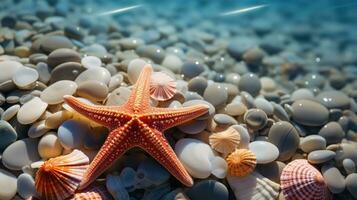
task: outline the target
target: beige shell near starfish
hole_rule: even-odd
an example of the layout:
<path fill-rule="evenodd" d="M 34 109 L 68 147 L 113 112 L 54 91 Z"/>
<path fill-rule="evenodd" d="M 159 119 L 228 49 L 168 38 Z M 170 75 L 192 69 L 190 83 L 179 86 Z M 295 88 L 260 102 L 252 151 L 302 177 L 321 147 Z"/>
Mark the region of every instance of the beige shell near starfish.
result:
<path fill-rule="evenodd" d="M 234 151 L 238 146 L 240 142 L 240 134 L 234 128 L 230 127 L 227 130 L 217 133 L 212 134 L 209 138 L 209 142 L 213 149 L 219 152 L 224 154 L 228 154 Z"/>

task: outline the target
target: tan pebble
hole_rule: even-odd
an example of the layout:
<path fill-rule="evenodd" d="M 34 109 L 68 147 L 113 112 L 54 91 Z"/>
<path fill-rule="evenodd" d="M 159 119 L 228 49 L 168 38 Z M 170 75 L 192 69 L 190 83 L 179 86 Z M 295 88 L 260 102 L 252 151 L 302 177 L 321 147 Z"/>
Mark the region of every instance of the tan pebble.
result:
<path fill-rule="evenodd" d="M 16 104 L 17 105 L 14 105 L 5 110 L 3 114 L 1 115 L 1 119 L 7 121 L 14 117 L 17 113 L 20 108 L 20 105 Z"/>
<path fill-rule="evenodd" d="M 34 97 L 34 98 L 24 104 L 19 110 L 17 114 L 17 119 L 19 123 L 24 124 L 29 124 L 34 122 L 41 117 L 41 116 L 45 111 L 48 105 L 47 103 L 42 101 L 40 98 L 36 97 Z"/>
<path fill-rule="evenodd" d="M 38 148 L 39 156 L 40 154 L 41 158 L 46 159 L 55 157 L 61 155 L 62 151 L 62 147 L 55 132 L 51 132 L 42 137 L 40 141 L 39 140 Z"/>
<path fill-rule="evenodd" d="M 94 101 L 101 101 L 105 99 L 107 97 L 108 93 L 108 88 L 104 83 L 97 81 L 92 80 L 94 81 L 89 81 L 81 82 L 78 86 L 77 91 L 77 95 Z"/>
<path fill-rule="evenodd" d="M 50 115 L 45 121 L 45 125 L 47 128 L 54 129 L 58 128 L 63 122 L 72 117 L 72 112 L 71 112 L 64 110 L 63 111 L 59 111 Z"/>
<path fill-rule="evenodd" d="M 68 95 L 72 95 L 76 92 L 77 88 L 77 84 L 75 82 L 67 80 L 63 80 L 55 83 L 46 88 L 41 94 L 41 99 L 51 105 L 56 104 L 62 103 L 64 101 L 63 96 Z"/>
<path fill-rule="evenodd" d="M 14 51 L 14 54 L 19 57 L 23 58 L 24 57 L 28 57 L 30 54 L 30 49 L 28 47 L 24 46 L 18 46 L 20 47 L 16 47 Z"/>

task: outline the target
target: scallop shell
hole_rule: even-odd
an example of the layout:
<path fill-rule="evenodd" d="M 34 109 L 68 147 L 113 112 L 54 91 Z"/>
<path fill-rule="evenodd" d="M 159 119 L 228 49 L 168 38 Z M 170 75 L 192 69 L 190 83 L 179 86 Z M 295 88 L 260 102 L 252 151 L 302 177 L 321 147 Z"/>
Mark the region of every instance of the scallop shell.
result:
<path fill-rule="evenodd" d="M 289 163 L 283 170 L 281 176 L 281 181 L 282 191 L 286 200 L 298 200 L 302 199 L 311 200 L 323 200 L 330 199 L 330 194 L 327 186 L 324 181 L 323 177 L 319 171 L 315 167 L 308 163 L 308 161 L 304 159 L 298 159 Z"/>
<path fill-rule="evenodd" d="M 251 173 L 255 169 L 256 165 L 256 158 L 255 154 L 251 151 L 247 149 L 236 149 L 234 152 L 229 155 L 226 159 L 228 166 L 228 174 L 232 176 L 245 176 Z"/>
<path fill-rule="evenodd" d="M 238 146 L 240 142 L 240 135 L 237 131 L 237 130 L 231 127 L 230 126 L 227 130 L 217 133 L 212 134 L 209 138 L 209 142 L 212 148 L 217 151 L 224 154 L 228 154 L 234 151 Z"/>
<path fill-rule="evenodd" d="M 77 192 L 70 198 L 67 200 L 109 200 L 113 199 L 109 192 L 107 190 L 104 185 L 99 185 L 101 186 L 90 186 L 85 189 L 82 191 Z"/>
<path fill-rule="evenodd" d="M 151 97 L 159 101 L 165 101 L 172 98 L 175 95 L 176 91 L 176 86 L 177 84 L 175 80 L 168 75 L 162 72 L 154 72 L 151 76 L 150 93 Z"/>
<path fill-rule="evenodd" d="M 228 182 L 234 193 L 237 200 L 267 200 L 276 199 L 279 195 L 280 185 L 259 174 L 258 172 L 254 172 L 249 175 L 243 177 L 231 176 L 227 176 L 227 178 Z"/>
<path fill-rule="evenodd" d="M 82 152 L 78 150 L 75 150 L 69 154 L 50 159 L 44 162 L 37 172 L 35 182 L 36 189 L 39 195 L 44 199 L 57 200 L 64 199 L 70 196 L 74 193 L 78 186 L 88 166 L 89 160 L 87 156 Z"/>

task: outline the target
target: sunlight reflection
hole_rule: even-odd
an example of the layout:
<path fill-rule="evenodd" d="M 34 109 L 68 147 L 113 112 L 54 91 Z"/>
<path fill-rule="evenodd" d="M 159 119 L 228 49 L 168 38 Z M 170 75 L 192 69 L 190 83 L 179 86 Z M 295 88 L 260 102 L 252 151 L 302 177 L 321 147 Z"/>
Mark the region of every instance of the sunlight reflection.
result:
<path fill-rule="evenodd" d="M 134 9 L 135 9 L 140 7 L 144 5 L 140 5 L 140 4 L 138 5 L 130 6 L 122 8 L 120 8 L 113 10 L 107 11 L 97 14 L 97 16 L 102 16 L 111 15 L 124 12 Z"/>
<path fill-rule="evenodd" d="M 261 5 L 253 6 L 245 8 L 243 8 L 235 10 L 222 13 L 219 15 L 224 16 L 232 15 L 241 14 L 247 12 L 248 12 L 259 9 L 265 7 L 269 6 L 267 5 L 269 4 L 263 4 Z"/>

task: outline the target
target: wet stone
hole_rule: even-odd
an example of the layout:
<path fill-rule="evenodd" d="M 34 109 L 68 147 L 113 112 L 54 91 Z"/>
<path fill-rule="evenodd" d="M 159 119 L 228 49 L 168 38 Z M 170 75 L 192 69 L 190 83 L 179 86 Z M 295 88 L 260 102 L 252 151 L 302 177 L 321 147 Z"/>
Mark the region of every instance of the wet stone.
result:
<path fill-rule="evenodd" d="M 54 83 L 61 80 L 69 80 L 74 81 L 85 69 L 80 63 L 74 62 L 66 62 L 59 65 L 51 71 L 51 75 L 50 80 L 51 83 Z"/>
<path fill-rule="evenodd" d="M 72 95 L 76 92 L 77 88 L 77 84 L 75 82 L 67 80 L 63 80 L 55 83 L 46 88 L 41 94 L 41 98 L 42 100 L 50 105 L 58 104 L 63 102 L 64 101 L 63 97 L 66 95 Z"/>
<path fill-rule="evenodd" d="M 298 100 L 293 103 L 291 107 L 292 107 L 293 111 L 292 116 L 293 120 L 303 125 L 310 126 L 319 126 L 323 125 L 328 121 L 329 113 L 327 109 L 322 104 L 309 100 Z"/>
<path fill-rule="evenodd" d="M 81 62 L 81 58 L 79 54 L 75 51 L 71 49 L 64 48 L 60 48 L 54 51 L 50 54 L 49 55 L 47 59 L 47 65 L 48 63 L 49 67 L 54 68 L 59 65 L 66 62 L 75 62 L 79 63 Z"/>
<path fill-rule="evenodd" d="M 309 135 L 311 136 L 304 137 L 300 142 L 300 147 L 304 152 L 309 153 L 315 150 L 322 150 L 326 149 L 326 140 L 322 136 L 316 135 Z"/>
<path fill-rule="evenodd" d="M 182 67 L 182 71 L 181 71 L 185 78 L 190 79 L 194 77 L 199 75 L 200 74 L 204 71 L 204 68 L 201 62 L 199 61 L 188 61 L 184 63 Z"/>
<path fill-rule="evenodd" d="M 331 160 L 335 157 L 336 153 L 332 151 L 328 150 L 317 150 L 310 152 L 308 155 L 308 161 L 313 164 L 319 164 L 324 163 Z"/>
<path fill-rule="evenodd" d="M 329 109 L 336 108 L 342 109 L 346 109 L 350 107 L 350 100 L 348 96 L 344 93 L 340 91 L 324 91 L 317 95 L 316 98 L 318 101 Z"/>
<path fill-rule="evenodd" d="M 343 138 L 344 138 L 345 134 L 344 130 L 342 128 L 339 123 L 335 122 L 329 122 L 321 128 L 318 134 L 326 139 L 327 144 L 329 144 L 340 143 Z"/>

